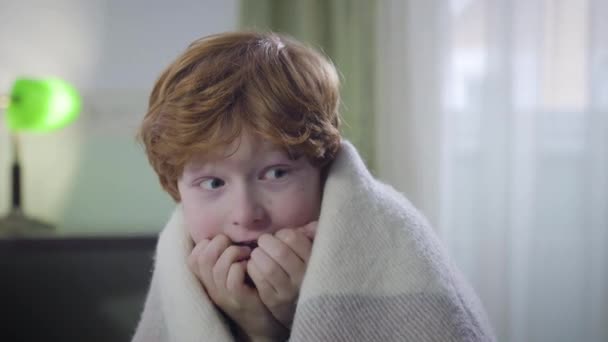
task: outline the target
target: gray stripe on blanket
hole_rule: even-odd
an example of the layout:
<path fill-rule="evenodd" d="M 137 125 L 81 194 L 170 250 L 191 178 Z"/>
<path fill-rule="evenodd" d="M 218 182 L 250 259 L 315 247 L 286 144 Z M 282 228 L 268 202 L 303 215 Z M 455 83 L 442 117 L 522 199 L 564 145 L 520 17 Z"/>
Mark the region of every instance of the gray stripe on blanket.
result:
<path fill-rule="evenodd" d="M 337 295 L 318 297 L 299 304 L 291 335 L 290 341 L 466 341 L 492 341 L 472 313 L 443 295 L 420 294 L 414 295 L 406 295 L 379 297 L 371 297 L 360 295 Z"/>

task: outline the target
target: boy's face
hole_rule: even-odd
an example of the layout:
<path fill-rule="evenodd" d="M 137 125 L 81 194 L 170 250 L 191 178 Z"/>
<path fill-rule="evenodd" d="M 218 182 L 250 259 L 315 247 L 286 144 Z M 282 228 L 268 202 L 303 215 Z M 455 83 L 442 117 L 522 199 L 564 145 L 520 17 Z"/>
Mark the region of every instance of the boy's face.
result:
<path fill-rule="evenodd" d="M 319 169 L 311 165 L 304 156 L 295 161 L 290 159 L 285 151 L 245 131 L 236 141 L 217 154 L 224 157 L 207 160 L 200 158 L 194 158 L 186 164 L 182 176 L 178 181 L 178 189 L 180 193 L 186 227 L 195 243 L 205 239 L 211 239 L 219 234 L 224 234 L 235 243 L 248 243 L 256 241 L 258 237 L 264 233 L 273 233 L 283 228 L 295 228 L 316 220 L 319 216 L 321 200 L 321 177 Z"/>

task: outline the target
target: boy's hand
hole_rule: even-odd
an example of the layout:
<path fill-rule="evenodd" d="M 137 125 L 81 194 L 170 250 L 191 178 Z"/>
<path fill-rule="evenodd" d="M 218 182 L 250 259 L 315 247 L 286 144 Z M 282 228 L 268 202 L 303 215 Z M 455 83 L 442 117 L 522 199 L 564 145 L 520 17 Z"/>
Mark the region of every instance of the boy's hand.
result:
<path fill-rule="evenodd" d="M 256 290 L 245 284 L 245 275 L 247 267 L 247 259 L 251 253 L 250 247 L 232 245 L 229 238 L 224 235 L 219 235 L 210 240 L 203 240 L 194 247 L 189 257 L 189 265 L 192 271 L 202 283 L 207 293 L 213 302 L 236 323 L 243 333 L 253 340 L 260 339 L 285 339 L 289 332 L 273 316 L 260 299 Z"/>
<path fill-rule="evenodd" d="M 273 235 L 265 234 L 258 239 L 258 247 L 254 249 L 247 265 L 247 272 L 255 284 L 262 301 L 276 319 L 282 323 L 286 328 L 290 328 L 293 320 L 297 300 L 312 248 L 312 241 L 316 228 L 316 221 L 295 229 L 282 229 Z"/>

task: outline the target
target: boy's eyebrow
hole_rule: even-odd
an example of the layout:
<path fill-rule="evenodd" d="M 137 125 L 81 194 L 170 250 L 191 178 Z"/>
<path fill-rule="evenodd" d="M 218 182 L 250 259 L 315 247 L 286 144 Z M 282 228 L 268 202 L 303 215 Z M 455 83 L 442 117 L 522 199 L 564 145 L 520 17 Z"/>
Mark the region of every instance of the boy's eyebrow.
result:
<path fill-rule="evenodd" d="M 189 173 L 200 173 L 207 170 L 212 168 L 212 166 L 209 161 L 205 161 L 201 160 L 199 161 L 195 161 L 189 164 L 185 170 L 183 171 L 187 171 Z"/>
<path fill-rule="evenodd" d="M 217 169 L 217 163 L 220 163 L 226 159 L 214 160 L 216 159 L 205 159 L 201 158 L 191 162 L 188 166 L 184 171 L 189 174 L 194 175 L 202 173 L 213 173 L 213 171 Z M 287 150 L 279 148 L 267 150 L 263 155 L 265 161 L 275 160 L 279 159 L 291 161 L 296 161 L 302 156 L 295 154 L 290 154 Z M 262 159 L 262 156 L 258 157 Z"/>
<path fill-rule="evenodd" d="M 277 155 L 280 159 L 292 162 L 299 160 L 302 155 L 294 153 L 289 153 L 288 151 L 284 150 L 277 150 L 272 152 L 272 154 L 270 158 L 273 159 L 277 157 Z"/>
<path fill-rule="evenodd" d="M 299 159 L 304 155 L 300 152 L 299 152 L 291 150 L 286 150 L 285 153 L 287 157 L 291 160 L 295 160 L 294 161 Z"/>

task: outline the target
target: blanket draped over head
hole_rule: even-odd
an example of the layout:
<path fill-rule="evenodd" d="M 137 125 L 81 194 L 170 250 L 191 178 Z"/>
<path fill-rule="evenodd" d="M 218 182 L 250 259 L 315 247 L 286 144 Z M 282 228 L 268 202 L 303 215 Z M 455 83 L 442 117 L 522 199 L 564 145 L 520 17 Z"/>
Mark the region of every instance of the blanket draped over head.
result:
<path fill-rule="evenodd" d="M 311 256 L 300 292 L 289 341 L 495 341 L 483 309 L 475 294 L 452 264 L 428 223 L 404 196 L 372 177 L 353 146 L 345 140 L 336 159 L 331 166 L 324 188 L 321 211 Z M 183 225 L 181 208 L 179 204 L 159 238 L 151 284 L 142 315 L 132 341 L 150 342 L 171 341 L 187 342 L 202 341 L 235 341 L 224 317 L 212 303 L 200 283 L 188 268 L 187 259 L 194 245 Z"/>

